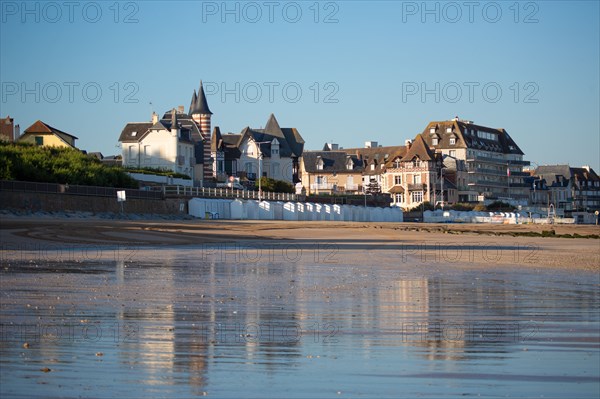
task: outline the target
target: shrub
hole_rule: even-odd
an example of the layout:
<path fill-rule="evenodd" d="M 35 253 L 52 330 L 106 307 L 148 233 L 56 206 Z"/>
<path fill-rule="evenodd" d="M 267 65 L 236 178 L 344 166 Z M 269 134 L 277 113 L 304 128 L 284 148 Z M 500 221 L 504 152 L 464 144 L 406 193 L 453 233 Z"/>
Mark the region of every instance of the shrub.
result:
<path fill-rule="evenodd" d="M 45 147 L 24 143 L 0 143 L 0 179 L 80 185 L 88 185 L 127 188 L 138 188 L 138 183 L 118 167 L 104 165 L 96 158 L 87 156 L 78 150 L 70 148 Z"/>
<path fill-rule="evenodd" d="M 293 185 L 288 182 L 265 177 L 261 177 L 260 184 L 263 191 L 271 192 L 286 193 L 295 193 L 295 189 Z M 255 185 L 258 189 L 258 181 L 256 181 Z"/>

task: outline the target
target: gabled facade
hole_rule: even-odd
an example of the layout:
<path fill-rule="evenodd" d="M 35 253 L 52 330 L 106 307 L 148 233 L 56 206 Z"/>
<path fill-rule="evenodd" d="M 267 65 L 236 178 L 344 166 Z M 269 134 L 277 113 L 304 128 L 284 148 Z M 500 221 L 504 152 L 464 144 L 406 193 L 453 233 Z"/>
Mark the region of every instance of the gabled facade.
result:
<path fill-rule="evenodd" d="M 300 169 L 301 183 L 307 194 L 318 194 L 325 193 L 329 194 L 340 193 L 360 194 L 363 189 L 362 185 L 363 163 L 356 155 L 352 155 L 345 151 L 325 149 L 321 151 L 304 151 L 300 161 Z"/>
<path fill-rule="evenodd" d="M 38 120 L 24 131 L 24 132 L 18 139 L 18 141 L 42 146 L 48 146 L 61 147 L 76 148 L 75 143 L 76 138 L 75 136 L 55 128 L 39 120 Z"/>
<path fill-rule="evenodd" d="M 254 180 L 261 175 L 267 177 L 292 183 L 298 182 L 299 159 L 303 152 L 304 141 L 296 128 L 281 128 L 274 115 L 272 113 L 264 129 L 255 129 L 248 127 L 244 128 L 240 134 L 230 134 L 222 135 L 219 128 L 215 129 L 211 145 L 211 155 L 215 164 L 213 168 L 219 180 L 223 180 L 228 176 L 246 177 L 250 180 Z M 258 161 L 262 158 L 262 162 Z"/>
<path fill-rule="evenodd" d="M 119 140 L 122 146 L 122 160 L 124 167 L 143 168 L 158 168 L 188 175 L 197 183 L 200 179 L 196 175 L 196 153 L 197 147 L 194 136 L 201 140 L 198 129 L 189 116 L 174 109 L 170 112 L 165 114 L 161 120 L 154 114 L 150 123 L 128 123 L 121 133 Z"/>
<path fill-rule="evenodd" d="M 408 209 L 417 207 L 425 201 L 435 205 L 437 202 L 452 203 L 456 202 L 456 191 L 454 183 L 450 181 L 447 176 L 443 176 L 441 171 L 443 166 L 443 154 L 437 154 L 429 148 L 421 136 L 417 135 L 414 142 L 408 140 L 405 154 L 396 156 L 386 162 L 385 172 L 382 176 L 383 186 L 383 191 L 390 194 L 392 198 L 392 205 Z"/>
<path fill-rule="evenodd" d="M 473 202 L 487 200 L 505 200 L 512 199 L 526 202 L 529 197 L 529 186 L 523 180 L 529 174 L 523 171 L 523 166 L 530 164 L 522 158 L 524 154 L 506 130 L 487 127 L 475 124 L 471 121 L 462 120 L 457 117 L 451 120 L 430 122 L 420 135 L 430 148 L 446 157 L 450 157 L 454 161 L 450 164 L 454 169 L 447 171 L 455 174 L 459 202 Z"/>

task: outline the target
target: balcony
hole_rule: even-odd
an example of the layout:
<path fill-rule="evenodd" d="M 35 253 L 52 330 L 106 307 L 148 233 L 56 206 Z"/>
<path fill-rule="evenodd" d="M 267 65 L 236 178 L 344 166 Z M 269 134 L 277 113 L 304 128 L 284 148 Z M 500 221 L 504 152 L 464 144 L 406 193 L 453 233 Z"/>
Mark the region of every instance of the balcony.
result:
<path fill-rule="evenodd" d="M 310 185 L 310 189 L 313 190 L 332 190 L 334 186 L 333 184 L 327 183 L 314 183 Z"/>
<path fill-rule="evenodd" d="M 476 162 L 476 161 L 480 162 L 496 164 L 507 165 L 524 165 L 522 166 L 530 165 L 530 161 L 520 160 L 509 160 L 502 158 L 489 157 L 477 156 L 472 156 L 466 159 L 467 162 Z"/>

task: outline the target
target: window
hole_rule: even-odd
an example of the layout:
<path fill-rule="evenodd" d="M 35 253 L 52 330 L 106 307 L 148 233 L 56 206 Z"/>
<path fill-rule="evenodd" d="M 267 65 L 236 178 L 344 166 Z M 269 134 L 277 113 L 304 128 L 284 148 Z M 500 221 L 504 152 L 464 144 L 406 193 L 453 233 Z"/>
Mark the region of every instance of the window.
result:
<path fill-rule="evenodd" d="M 316 163 L 317 169 L 318 170 L 323 170 L 324 163 L 323 161 L 319 156 L 317 159 L 317 165 Z"/>
<path fill-rule="evenodd" d="M 395 203 L 402 203 L 403 201 L 403 194 L 399 193 L 394 195 L 395 201 Z"/>
<path fill-rule="evenodd" d="M 416 191 L 411 193 L 411 201 L 414 203 L 422 202 L 423 200 L 423 191 Z"/>
<path fill-rule="evenodd" d="M 451 137 L 450 140 L 450 145 L 455 145 L 456 143 L 456 139 L 455 137 Z"/>
<path fill-rule="evenodd" d="M 394 162 L 394 167 L 396 168 L 400 168 L 400 160 L 398 159 L 397 158 Z"/>
<path fill-rule="evenodd" d="M 137 131 L 133 131 L 131 134 L 131 137 L 136 137 L 137 135 Z"/>
<path fill-rule="evenodd" d="M 433 128 L 430 128 L 430 134 L 434 134 L 436 132 L 436 128 L 435 127 L 431 127 Z"/>
<path fill-rule="evenodd" d="M 150 145 L 145 145 L 144 148 L 144 155 L 146 158 L 150 158 L 151 156 L 151 149 Z"/>
<path fill-rule="evenodd" d="M 447 127 L 446 130 L 447 133 L 451 133 L 452 131 L 452 127 Z"/>
<path fill-rule="evenodd" d="M 272 155 L 278 155 L 279 153 L 279 149 L 272 149 L 271 151 Z"/>
<path fill-rule="evenodd" d="M 43 136 L 35 136 L 35 144 L 39 146 L 43 145 Z"/>
<path fill-rule="evenodd" d="M 455 158 L 456 156 L 456 150 L 450 150 L 449 153 L 450 156 Z"/>
<path fill-rule="evenodd" d="M 438 138 L 433 138 L 432 141 L 432 145 L 438 145 L 439 141 Z"/>
<path fill-rule="evenodd" d="M 128 157 L 131 159 L 133 159 L 135 154 L 135 147 L 132 145 L 131 144 L 128 148 Z"/>
<path fill-rule="evenodd" d="M 353 162 L 350 160 L 349 160 L 346 165 L 346 169 L 348 170 L 352 170 L 353 168 Z"/>
<path fill-rule="evenodd" d="M 394 184 L 397 185 L 401 185 L 402 183 L 402 177 L 401 175 L 398 175 L 394 176 Z"/>
<path fill-rule="evenodd" d="M 372 165 L 371 163 L 371 170 L 375 170 L 375 166 L 377 166 L 373 163 Z"/>
<path fill-rule="evenodd" d="M 413 177 L 413 183 L 416 184 L 420 184 L 421 182 L 421 175 L 419 174 L 415 174 Z"/>

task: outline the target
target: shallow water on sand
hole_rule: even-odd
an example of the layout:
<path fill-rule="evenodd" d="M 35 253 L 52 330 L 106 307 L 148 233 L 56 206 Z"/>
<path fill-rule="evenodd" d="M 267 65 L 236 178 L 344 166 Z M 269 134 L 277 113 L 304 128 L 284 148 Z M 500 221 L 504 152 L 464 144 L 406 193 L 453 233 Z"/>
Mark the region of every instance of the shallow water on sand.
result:
<path fill-rule="evenodd" d="M 499 266 L 431 259 L 424 261 L 415 255 L 357 248 L 340 250 L 336 245 L 302 246 L 226 246 L 172 249 L 114 250 L 114 256 L 89 256 L 83 261 L 47 255 L 2 262 L 1 278 L 0 397 L 191 397 L 440 397 L 463 396 L 500 397 L 598 397 L 600 390 L 600 282 L 597 273 Z"/>

